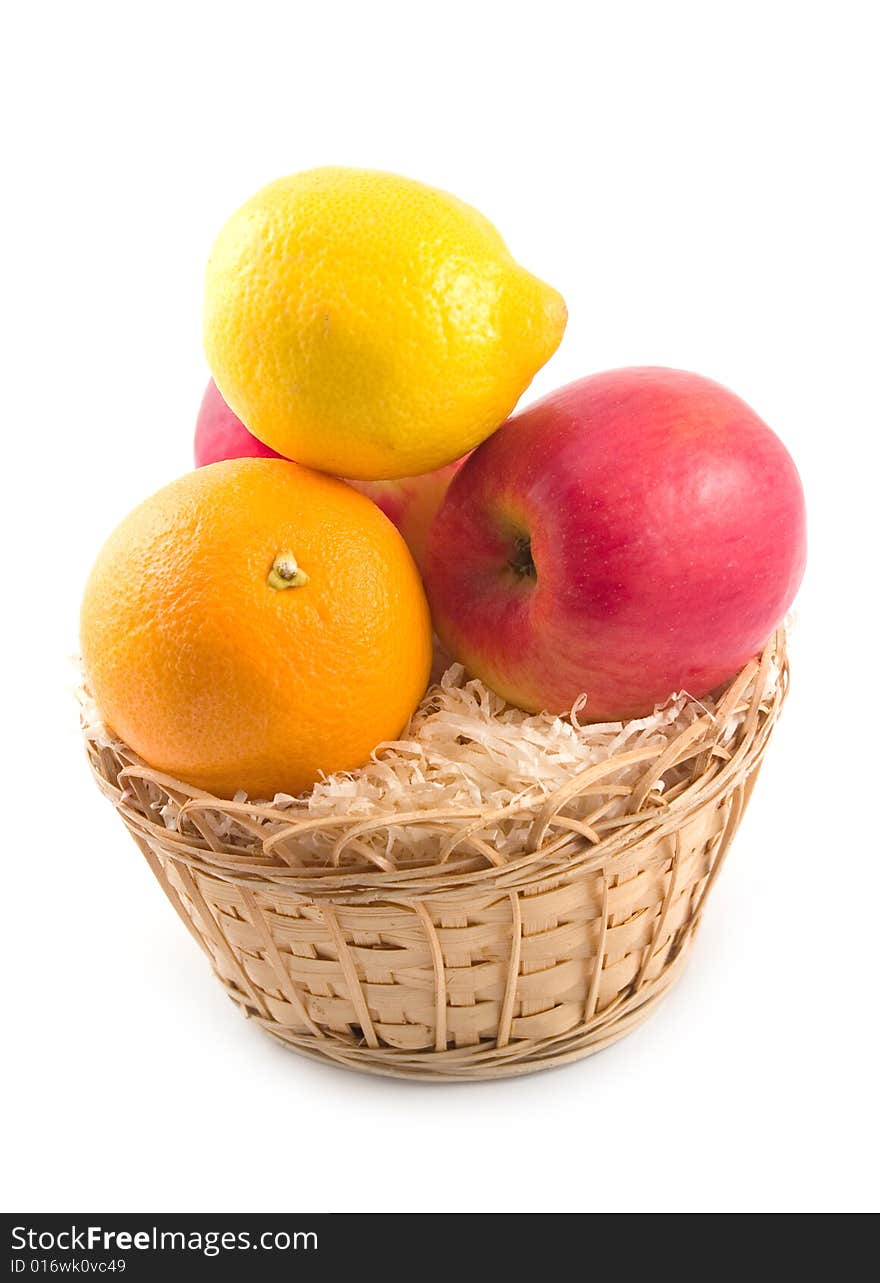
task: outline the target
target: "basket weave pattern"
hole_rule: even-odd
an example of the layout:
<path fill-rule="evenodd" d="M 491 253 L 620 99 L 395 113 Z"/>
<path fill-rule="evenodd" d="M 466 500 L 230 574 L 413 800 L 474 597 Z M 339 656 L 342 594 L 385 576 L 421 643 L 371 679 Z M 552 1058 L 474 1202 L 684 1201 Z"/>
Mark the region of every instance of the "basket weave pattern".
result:
<path fill-rule="evenodd" d="M 297 834 L 303 824 L 270 804 L 223 802 L 150 769 L 120 742 L 108 743 L 87 730 L 87 747 L 95 777 L 122 817 L 169 899 L 207 955 L 231 998 L 267 1031 L 294 1049 L 344 1066 L 397 1076 L 454 1080 L 525 1073 L 581 1057 L 609 1045 L 646 1016 L 678 974 L 746 802 L 788 687 L 784 636 L 780 632 L 728 687 L 715 716 L 701 717 L 662 749 L 644 749 L 593 765 L 546 798 L 530 801 L 530 832 L 523 851 L 501 858 L 492 846 L 493 813 L 422 811 L 395 818 L 397 823 L 428 825 L 436 836 L 436 860 L 427 866 L 376 867 L 362 859 L 364 829 L 383 822 L 351 818 L 317 821 L 339 829 L 332 860 L 318 869 L 297 861 Z M 592 797 L 587 820 L 566 814 L 574 798 Z M 614 784 L 615 771 L 638 761 L 637 782 Z M 166 828 L 159 811 L 170 805 L 182 816 L 176 830 Z M 674 771 L 673 786 L 659 793 L 656 784 Z M 721 734 L 732 717 L 739 721 L 733 736 Z M 775 665 L 780 676 L 768 694 L 768 676 Z"/>

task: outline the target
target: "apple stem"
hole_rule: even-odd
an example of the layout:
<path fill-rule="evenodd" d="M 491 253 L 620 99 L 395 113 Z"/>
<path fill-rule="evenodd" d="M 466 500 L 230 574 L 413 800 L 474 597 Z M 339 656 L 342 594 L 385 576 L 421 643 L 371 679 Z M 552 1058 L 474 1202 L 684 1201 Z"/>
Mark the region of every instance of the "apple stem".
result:
<path fill-rule="evenodd" d="M 514 554 L 509 561 L 509 566 L 519 577 L 537 579 L 537 572 L 531 549 L 531 541 L 528 535 L 521 535 L 516 538 L 514 546 Z"/>
<path fill-rule="evenodd" d="M 309 582 L 309 576 L 299 566 L 293 553 L 289 551 L 277 553 L 267 578 L 267 584 L 275 590 L 282 590 L 294 587 L 299 587 Z"/>

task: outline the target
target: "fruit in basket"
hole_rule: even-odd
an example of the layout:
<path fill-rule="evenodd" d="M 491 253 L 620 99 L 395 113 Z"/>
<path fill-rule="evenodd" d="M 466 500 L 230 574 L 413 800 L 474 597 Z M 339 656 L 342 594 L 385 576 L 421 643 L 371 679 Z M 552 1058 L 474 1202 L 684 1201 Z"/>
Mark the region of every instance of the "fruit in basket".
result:
<path fill-rule="evenodd" d="M 422 565 L 430 525 L 449 484 L 462 461 L 458 460 L 433 472 L 389 481 L 351 481 L 352 485 L 376 503 L 401 532 L 417 564 Z M 197 419 L 194 444 L 194 459 L 197 467 L 230 458 L 251 457 L 281 457 L 251 434 L 223 399 L 214 381 L 210 380 L 204 394 Z"/>
<path fill-rule="evenodd" d="M 250 433 L 246 427 L 225 402 L 218 389 L 212 378 L 208 383 L 198 412 L 194 441 L 194 459 L 197 468 L 228 459 L 251 457 L 283 457 Z"/>
<path fill-rule="evenodd" d="M 494 227 L 479 212 L 449 194 L 394 174 L 329 166 L 283 178 L 262 189 L 232 216 L 220 233 L 208 260 L 203 335 L 211 370 L 224 398 L 253 434 L 282 455 L 325 471 L 360 479 L 389 479 L 429 472 L 461 457 L 502 423 L 536 373 L 559 345 L 567 313 L 560 294 L 519 266 Z"/>
<path fill-rule="evenodd" d="M 435 626 L 445 647 L 471 671 L 512 703 L 529 710 L 565 711 L 583 691 L 588 695 L 584 716 L 595 722 L 643 715 L 678 689 L 700 698 L 732 676 L 758 652 L 790 606 L 803 574 L 806 550 L 804 498 L 796 467 L 780 440 L 744 402 L 720 385 L 692 373 L 660 368 L 631 368 L 599 374 L 564 387 L 509 420 L 459 469 L 431 529 L 425 575 Z"/>
<path fill-rule="evenodd" d="M 137 507 L 108 539 L 87 582 L 81 616 L 81 645 L 87 683 L 104 722 L 152 767 L 224 797 L 243 789 L 255 798 L 302 791 L 323 773 L 360 767 L 381 740 L 398 736 L 425 690 L 432 658 L 431 622 L 418 572 L 400 535 L 376 506 L 343 482 L 285 460 L 245 459 L 216 463 L 180 478 Z"/>
<path fill-rule="evenodd" d="M 400 530 L 419 568 L 423 568 L 430 527 L 451 481 L 464 461 L 457 460 L 429 473 L 386 481 L 352 481 L 353 485 L 372 500 Z"/>

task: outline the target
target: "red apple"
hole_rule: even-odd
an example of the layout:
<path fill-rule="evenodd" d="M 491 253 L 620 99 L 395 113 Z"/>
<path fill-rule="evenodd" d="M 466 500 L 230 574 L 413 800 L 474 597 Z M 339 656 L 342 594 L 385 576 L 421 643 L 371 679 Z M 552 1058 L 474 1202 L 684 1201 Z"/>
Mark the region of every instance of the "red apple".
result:
<path fill-rule="evenodd" d="M 429 528 L 451 480 L 462 461 L 458 461 L 421 476 L 385 481 L 349 481 L 353 486 L 375 502 L 401 532 L 417 564 L 422 567 Z M 254 437 L 225 401 L 212 379 L 206 388 L 197 419 L 194 446 L 195 463 L 197 467 L 228 458 L 251 457 L 282 457 Z"/>
<path fill-rule="evenodd" d="M 227 459 L 250 457 L 282 457 L 252 434 L 226 403 L 212 378 L 206 387 L 197 418 L 194 443 L 194 453 L 196 468 Z"/>
<path fill-rule="evenodd" d="M 683 371 L 647 367 L 610 371 L 575 382 L 513 417 L 473 453 L 451 485 L 430 532 L 425 577 L 436 629 L 445 647 L 475 675 L 511 702 L 527 710 L 565 711 L 586 691 L 586 716 L 595 722 L 644 715 L 678 689 L 700 698 L 734 675 L 762 646 L 788 610 L 803 575 L 806 551 L 804 498 L 795 465 L 779 439 L 741 399 L 711 380 Z"/>

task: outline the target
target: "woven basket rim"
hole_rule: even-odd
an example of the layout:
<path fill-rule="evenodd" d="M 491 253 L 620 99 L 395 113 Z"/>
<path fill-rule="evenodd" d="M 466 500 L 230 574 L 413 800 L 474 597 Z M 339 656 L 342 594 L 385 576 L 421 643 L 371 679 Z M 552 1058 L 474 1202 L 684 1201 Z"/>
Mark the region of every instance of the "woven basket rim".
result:
<path fill-rule="evenodd" d="M 546 795 L 517 800 L 504 808 L 405 811 L 406 821 L 387 815 L 365 822 L 362 817 L 325 816 L 321 827 L 342 829 L 340 841 L 358 829 L 428 823 L 447 833 L 447 855 L 439 862 L 387 868 L 307 867 L 283 859 L 283 844 L 295 844 L 297 832 L 316 826 L 314 820 L 297 820 L 268 802 L 236 802 L 218 798 L 147 766 L 126 744 L 112 736 L 112 753 L 94 725 L 82 724 L 94 776 L 107 795 L 122 785 L 136 790 L 153 784 L 184 801 L 182 810 L 195 830 L 185 834 L 145 821 L 140 811 L 113 797 L 126 822 L 180 863 L 240 887 L 275 886 L 307 898 L 353 904 L 381 900 L 405 902 L 426 895 L 451 899 L 470 896 L 483 884 L 513 890 L 534 879 L 613 865 L 641 843 L 674 832 L 701 806 L 724 792 L 734 777 L 748 771 L 761 757 L 788 690 L 789 676 L 785 629 L 779 628 L 761 651 L 723 689 L 718 713 L 703 715 L 661 749 L 643 753 L 645 768 L 631 792 L 633 810 L 596 842 L 569 829 L 569 841 L 546 840 L 556 824 L 565 825 L 562 809 L 580 790 L 621 768 L 627 755 L 614 755 L 576 774 L 564 787 Z M 453 856 L 486 822 L 486 817 L 511 813 L 534 812 L 527 850 L 502 861 Z M 225 844 L 212 829 L 212 816 L 232 815 L 251 818 L 255 825 L 282 822 L 286 829 L 266 831 L 262 855 Z M 652 778 L 692 758 L 695 764 L 694 774 L 669 802 L 650 792 Z M 720 759 L 716 752 L 719 742 L 733 715 L 742 719 Z M 765 695 L 772 664 L 778 667 L 778 681 Z M 112 754 L 126 762 L 123 770 L 112 770 Z"/>

